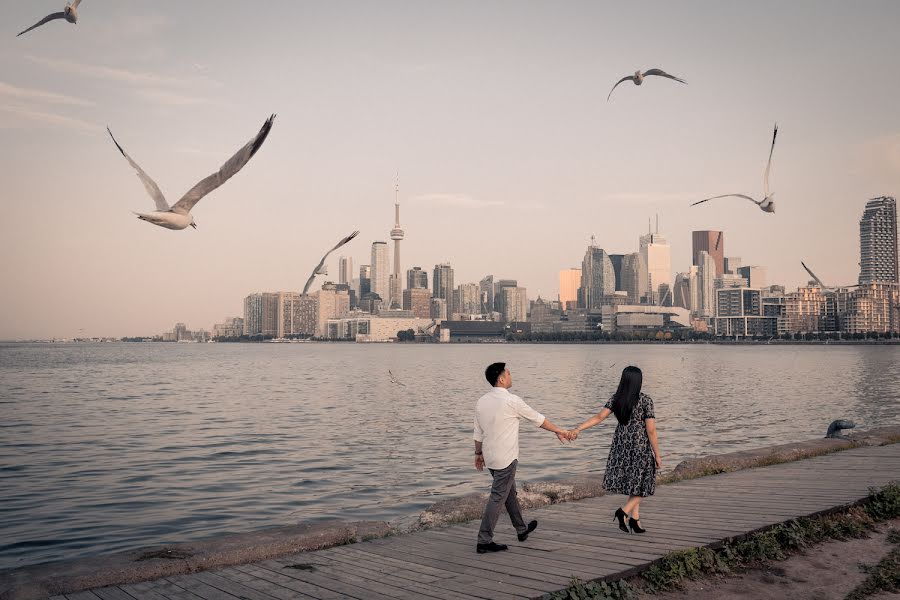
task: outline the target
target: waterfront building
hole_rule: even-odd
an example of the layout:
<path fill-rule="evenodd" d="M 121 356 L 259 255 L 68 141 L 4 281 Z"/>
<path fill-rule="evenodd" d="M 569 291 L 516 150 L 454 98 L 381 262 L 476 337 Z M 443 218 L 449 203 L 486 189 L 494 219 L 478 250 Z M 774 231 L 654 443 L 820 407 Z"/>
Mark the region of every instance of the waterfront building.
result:
<path fill-rule="evenodd" d="M 504 289 L 518 287 L 518 283 L 517 280 L 511 279 L 500 279 L 495 281 L 494 286 L 494 310 L 502 315 L 505 309 L 504 304 Z"/>
<path fill-rule="evenodd" d="M 816 286 L 799 287 L 796 292 L 785 294 L 784 309 L 785 331 L 789 333 L 801 333 L 826 331 L 825 318 L 828 300 L 822 289 Z"/>
<path fill-rule="evenodd" d="M 900 267 L 898 267 L 898 226 L 896 200 L 892 197 L 880 197 L 869 200 L 859 224 L 860 238 L 860 265 L 859 284 L 878 282 L 900 283 Z"/>
<path fill-rule="evenodd" d="M 327 325 L 328 320 L 342 317 L 346 315 L 350 312 L 349 290 L 346 285 L 342 287 L 331 282 L 326 282 L 319 291 L 315 294 L 318 302 L 317 311 L 317 316 L 316 337 L 326 337 L 328 332 Z"/>
<path fill-rule="evenodd" d="M 841 331 L 846 334 L 889 333 L 900 333 L 900 284 L 885 282 L 874 282 L 861 285 L 854 290 L 844 289 L 837 290 L 835 295 L 838 306 L 838 318 Z"/>
<path fill-rule="evenodd" d="M 432 297 L 431 302 L 431 318 L 439 321 L 448 320 L 448 311 L 447 302 L 445 298 Z"/>
<path fill-rule="evenodd" d="M 716 336 L 737 337 L 775 336 L 778 332 L 778 317 L 765 314 L 762 290 L 749 288 L 731 287 L 716 290 L 716 316 L 714 324 L 714 332 Z"/>
<path fill-rule="evenodd" d="M 315 334 L 318 314 L 318 301 L 315 295 L 303 295 L 297 292 L 278 292 L 278 313 L 277 338 L 283 338 L 293 336 L 311 336 Z M 345 286 L 348 284 L 340 284 Z"/>
<path fill-rule="evenodd" d="M 725 246 L 724 235 L 722 231 L 704 230 L 692 232 L 692 253 L 693 265 L 700 267 L 700 253 L 703 251 L 707 252 L 712 259 L 714 264 L 715 270 L 713 277 L 721 276 L 725 271 L 724 256 L 724 250 Z"/>
<path fill-rule="evenodd" d="M 244 319 L 240 317 L 233 317 L 231 318 L 226 318 L 222 323 L 213 325 L 213 337 L 220 338 L 240 338 L 243 334 Z"/>
<path fill-rule="evenodd" d="M 244 335 L 253 336 L 275 337 L 277 333 L 278 319 L 278 293 L 253 293 L 244 298 Z"/>
<path fill-rule="evenodd" d="M 354 340 L 358 342 L 387 342 L 396 340 L 399 332 L 411 330 L 416 333 L 422 333 L 432 324 L 431 319 L 425 319 L 407 316 L 404 311 L 389 311 L 379 315 L 350 315 L 340 318 L 334 318 L 327 321 L 325 330 L 327 339 L 338 340 Z"/>

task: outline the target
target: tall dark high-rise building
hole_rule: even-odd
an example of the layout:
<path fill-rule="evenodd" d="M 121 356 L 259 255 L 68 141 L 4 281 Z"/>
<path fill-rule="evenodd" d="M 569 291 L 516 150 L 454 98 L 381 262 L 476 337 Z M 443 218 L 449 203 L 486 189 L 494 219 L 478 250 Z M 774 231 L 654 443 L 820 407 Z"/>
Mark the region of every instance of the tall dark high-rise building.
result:
<path fill-rule="evenodd" d="M 615 275 L 615 291 L 624 291 L 622 276 L 622 266 L 625 255 L 621 254 L 610 254 L 609 257 L 612 263 Z"/>
<path fill-rule="evenodd" d="M 896 201 L 894 197 L 880 197 L 869 200 L 860 221 L 860 265 L 859 284 L 876 282 L 900 282 L 900 270 L 898 270 L 898 227 Z"/>
<path fill-rule="evenodd" d="M 692 231 L 692 264 L 696 266 L 700 266 L 700 252 L 705 251 L 709 254 L 715 265 L 715 276 L 720 277 L 725 271 L 724 244 L 724 235 L 722 231 L 717 231 L 703 230 L 703 231 Z"/>
<path fill-rule="evenodd" d="M 433 298 L 443 299 L 446 307 L 446 318 L 450 317 L 454 310 L 453 296 L 454 288 L 454 271 L 449 263 L 435 265 L 432 280 L 433 290 L 432 294 Z"/>
<path fill-rule="evenodd" d="M 579 292 L 581 307 L 590 310 L 601 308 L 603 296 L 614 294 L 615 288 L 615 275 L 613 266 L 609 256 L 603 249 L 596 247 L 593 243 L 588 248 L 582 261 L 581 284 Z"/>
<path fill-rule="evenodd" d="M 361 265 L 359 272 L 359 292 L 360 298 L 372 292 L 372 280 L 371 282 L 372 272 L 371 265 Z"/>
<path fill-rule="evenodd" d="M 428 289 L 428 281 L 427 272 L 420 267 L 415 267 L 407 270 L 407 289 Z"/>

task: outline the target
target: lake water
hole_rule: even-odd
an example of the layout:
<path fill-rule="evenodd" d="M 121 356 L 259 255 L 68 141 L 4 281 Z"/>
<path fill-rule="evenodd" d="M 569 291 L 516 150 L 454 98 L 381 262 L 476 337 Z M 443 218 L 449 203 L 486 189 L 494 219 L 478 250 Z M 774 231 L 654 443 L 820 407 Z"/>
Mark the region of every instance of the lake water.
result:
<path fill-rule="evenodd" d="M 483 368 L 497 359 L 509 362 L 516 393 L 558 425 L 569 427 L 594 414 L 614 391 L 622 368 L 631 363 L 645 370 L 644 390 L 654 398 L 663 460 L 668 469 L 684 458 L 821 437 L 832 419 L 851 418 L 862 428 L 900 423 L 900 347 L 860 346 L 585 345 L 136 344 L 0 344 L 0 569 L 328 518 L 389 520 L 404 526 L 435 501 L 489 488 L 489 476 L 472 468 L 472 413 L 475 400 L 487 390 Z M 562 446 L 551 433 L 522 424 L 519 480 L 556 479 L 603 470 L 613 426 L 606 424 L 584 433 L 574 445 Z M 388 369 L 405 385 L 391 384 Z"/>

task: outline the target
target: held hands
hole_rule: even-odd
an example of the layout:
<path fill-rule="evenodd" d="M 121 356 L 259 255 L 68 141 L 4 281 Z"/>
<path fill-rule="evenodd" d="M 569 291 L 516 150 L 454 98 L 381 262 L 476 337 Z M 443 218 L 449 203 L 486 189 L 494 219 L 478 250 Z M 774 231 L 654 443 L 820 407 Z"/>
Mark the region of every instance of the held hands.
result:
<path fill-rule="evenodd" d="M 578 436 L 578 432 L 575 430 L 568 430 L 556 434 L 561 443 L 565 443 L 575 441 Z"/>

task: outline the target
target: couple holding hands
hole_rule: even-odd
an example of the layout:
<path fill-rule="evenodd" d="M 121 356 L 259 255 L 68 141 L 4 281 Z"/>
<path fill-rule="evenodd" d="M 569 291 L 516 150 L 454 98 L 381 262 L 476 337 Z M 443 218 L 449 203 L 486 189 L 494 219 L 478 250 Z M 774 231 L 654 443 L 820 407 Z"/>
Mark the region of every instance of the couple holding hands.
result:
<path fill-rule="evenodd" d="M 627 533 L 643 533 L 639 514 L 641 499 L 654 494 L 656 471 L 662 467 L 657 437 L 653 400 L 641 392 L 642 372 L 632 365 L 624 369 L 616 392 L 598 413 L 572 430 L 563 430 L 552 423 L 517 396 L 508 391 L 512 384 L 512 376 L 505 363 L 492 363 L 485 371 L 486 379 L 493 389 L 480 398 L 476 404 L 474 421 L 475 467 L 480 471 L 487 466 L 493 478 L 491 492 L 483 515 L 476 548 L 478 553 L 504 551 L 508 546 L 493 542 L 493 532 L 501 511 L 505 507 L 522 543 L 537 526 L 537 521 L 524 522 L 517 498 L 515 478 L 519 450 L 518 443 L 519 420 L 523 418 L 557 435 L 561 442 L 574 441 L 580 432 L 600 423 L 612 414 L 619 421 L 611 445 L 602 487 L 608 492 L 627 495 L 629 500 L 614 513 L 620 530 Z"/>

